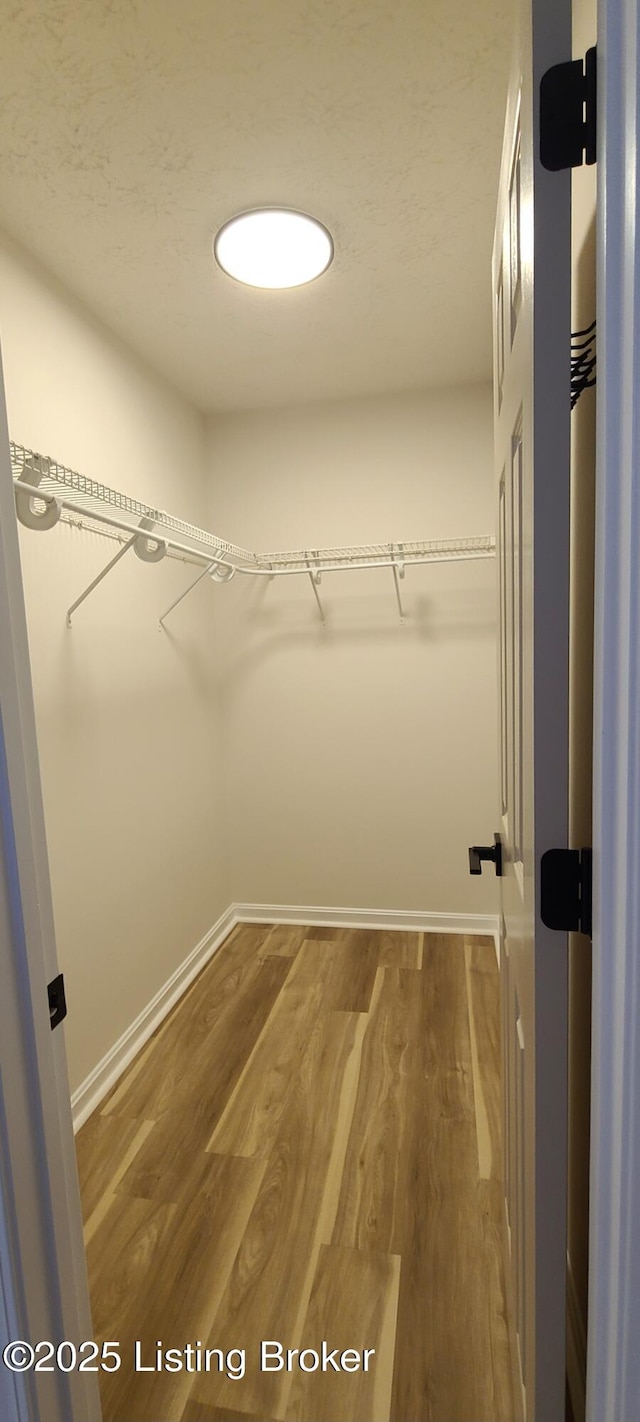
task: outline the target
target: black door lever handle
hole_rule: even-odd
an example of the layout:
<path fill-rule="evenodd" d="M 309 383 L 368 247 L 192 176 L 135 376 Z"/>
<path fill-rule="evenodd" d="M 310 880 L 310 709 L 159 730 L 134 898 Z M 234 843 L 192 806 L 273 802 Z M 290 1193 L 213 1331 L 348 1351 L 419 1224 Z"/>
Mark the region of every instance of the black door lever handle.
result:
<path fill-rule="evenodd" d="M 471 875 L 480 875 L 482 871 L 482 862 L 494 862 L 496 876 L 501 877 L 503 873 L 502 856 L 502 845 L 500 835 L 494 833 L 494 846 L 469 846 L 469 870 Z"/>

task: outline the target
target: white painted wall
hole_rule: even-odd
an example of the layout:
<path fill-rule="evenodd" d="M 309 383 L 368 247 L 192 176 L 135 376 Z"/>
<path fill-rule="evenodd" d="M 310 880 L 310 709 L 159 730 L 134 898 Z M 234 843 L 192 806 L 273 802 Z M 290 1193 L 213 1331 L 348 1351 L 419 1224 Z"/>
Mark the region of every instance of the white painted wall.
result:
<path fill-rule="evenodd" d="M 496 912 L 496 877 L 469 878 L 467 848 L 471 842 L 489 843 L 498 824 L 497 789 L 495 566 L 493 559 L 408 570 L 404 586 L 408 616 L 399 624 L 391 572 L 326 574 L 321 587 L 328 623 L 322 627 L 307 578 L 257 584 L 239 577 L 216 591 L 216 647 L 223 711 L 232 896 L 237 901 L 474 913 Z M 241 543 L 259 549 L 458 537 L 493 532 L 491 391 L 489 385 L 215 418 L 209 422 L 210 526 Z"/>
<path fill-rule="evenodd" d="M 59 958 L 67 979 L 69 1014 L 65 1028 L 72 1090 L 83 1080 L 228 905 L 221 807 L 220 740 L 212 673 L 210 628 L 204 603 L 193 605 L 178 637 L 157 631 L 157 618 L 192 574 L 179 564 L 144 565 L 130 553 L 76 615 L 72 631 L 65 628 L 65 610 L 117 548 L 113 541 L 60 526 L 49 533 L 20 531 Z M 8 245 L 0 249 L 0 324 L 11 438 L 113 486 L 200 523 L 203 519 L 204 424 L 195 411 L 113 339 L 41 271 Z"/>

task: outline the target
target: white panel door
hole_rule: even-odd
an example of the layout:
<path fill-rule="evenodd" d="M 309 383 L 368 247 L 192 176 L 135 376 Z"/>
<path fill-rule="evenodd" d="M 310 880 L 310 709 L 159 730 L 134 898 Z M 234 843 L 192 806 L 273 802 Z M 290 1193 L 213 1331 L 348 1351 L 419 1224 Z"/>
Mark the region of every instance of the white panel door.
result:
<path fill-rule="evenodd" d="M 542 72 L 571 57 L 571 0 L 520 0 L 518 41 L 508 103 L 493 262 L 495 341 L 495 426 L 500 607 L 500 786 L 504 872 L 501 881 L 505 1183 L 509 1244 L 510 1291 L 517 1330 L 524 1414 L 528 1422 L 561 1422 L 564 1417 L 565 1361 L 567 1085 L 567 936 L 544 928 L 540 918 L 540 859 L 546 849 L 567 844 L 568 794 L 569 437 L 570 402 L 570 174 L 545 172 L 538 159 L 538 94 Z"/>
<path fill-rule="evenodd" d="M 64 1023 L 51 1030 L 46 986 L 58 973 L 41 795 L 27 635 L 2 378 L 0 366 L 0 1093 L 0 1399 L 3 1422 L 98 1422 L 101 1416 L 96 1374 L 64 1371 L 70 1364 L 71 1350 L 61 1352 L 62 1370 L 38 1357 L 52 1371 L 11 1372 L 25 1356 L 23 1349 L 3 1361 L 5 1346 L 18 1341 L 34 1348 L 40 1341 L 81 1343 L 92 1338 L 64 1043 Z"/>

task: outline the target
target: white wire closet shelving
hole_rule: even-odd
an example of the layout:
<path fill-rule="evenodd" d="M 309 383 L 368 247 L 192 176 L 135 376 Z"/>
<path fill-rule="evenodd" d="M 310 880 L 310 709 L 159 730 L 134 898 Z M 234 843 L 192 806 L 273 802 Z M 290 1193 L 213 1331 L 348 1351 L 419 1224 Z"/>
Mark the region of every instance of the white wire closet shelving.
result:
<path fill-rule="evenodd" d="M 67 625 L 71 627 L 72 615 L 130 549 L 144 562 L 156 563 L 168 557 L 199 568 L 198 575 L 160 617 L 160 625 L 205 576 L 223 584 L 237 575 L 272 578 L 296 575 L 308 576 L 321 618 L 325 619 L 319 588 L 323 574 L 347 570 L 391 568 L 400 618 L 405 617 L 400 586 L 406 567 L 438 562 L 482 559 L 495 556 L 495 538 L 488 536 L 450 540 L 415 541 L 255 553 L 62 466 L 57 461 L 11 442 L 11 456 L 17 516 L 28 529 L 48 530 L 61 521 L 97 532 L 121 544 L 116 553 L 67 611 Z"/>

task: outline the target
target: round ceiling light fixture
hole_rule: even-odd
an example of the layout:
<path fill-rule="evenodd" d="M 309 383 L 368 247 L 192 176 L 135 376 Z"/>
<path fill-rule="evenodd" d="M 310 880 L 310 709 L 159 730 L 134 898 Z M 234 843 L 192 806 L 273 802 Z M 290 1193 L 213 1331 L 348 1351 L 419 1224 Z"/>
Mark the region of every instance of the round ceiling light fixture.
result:
<path fill-rule="evenodd" d="M 269 289 L 287 289 L 310 282 L 326 271 L 333 258 L 333 241 L 327 229 L 313 217 L 298 211 L 280 208 L 263 208 L 239 214 L 224 224 L 214 240 L 214 255 L 219 265 L 229 276 L 247 285 Z"/>

